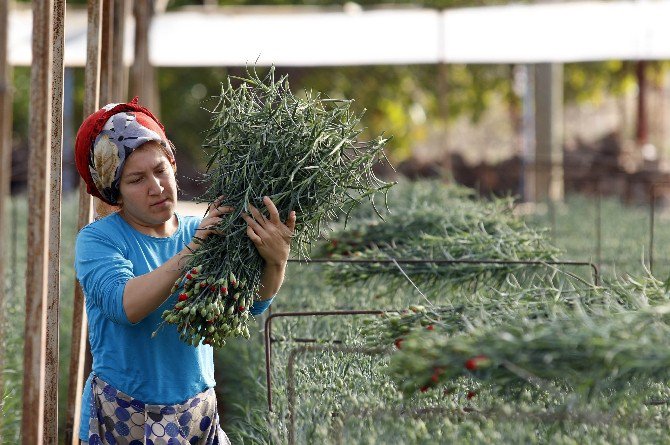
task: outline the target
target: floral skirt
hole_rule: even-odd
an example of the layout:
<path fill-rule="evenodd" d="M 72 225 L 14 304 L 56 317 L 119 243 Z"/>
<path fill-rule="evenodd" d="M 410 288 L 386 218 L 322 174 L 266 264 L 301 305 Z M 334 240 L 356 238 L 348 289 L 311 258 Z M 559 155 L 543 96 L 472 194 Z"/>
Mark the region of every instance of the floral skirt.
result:
<path fill-rule="evenodd" d="M 89 425 L 88 445 L 228 445 L 230 441 L 219 425 L 216 398 L 214 389 L 210 388 L 181 404 L 175 405 L 150 405 L 125 394 L 95 376 L 92 381 L 91 413 Z"/>

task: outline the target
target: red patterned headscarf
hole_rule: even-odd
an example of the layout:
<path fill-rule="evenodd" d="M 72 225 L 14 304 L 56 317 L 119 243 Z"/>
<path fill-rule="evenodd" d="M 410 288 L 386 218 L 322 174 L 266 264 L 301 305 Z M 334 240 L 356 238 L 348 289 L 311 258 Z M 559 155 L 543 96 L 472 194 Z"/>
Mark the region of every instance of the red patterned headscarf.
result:
<path fill-rule="evenodd" d="M 138 99 L 136 96 L 130 103 L 109 104 L 87 117 L 77 132 L 75 144 L 75 158 L 77 170 L 87 185 L 87 192 L 92 195 L 111 205 L 116 205 L 119 194 L 119 184 L 124 164 L 130 154 L 144 143 L 151 141 L 159 142 L 172 163 L 175 163 L 174 148 L 165 135 L 164 127 L 156 117 L 147 109 L 138 104 Z"/>

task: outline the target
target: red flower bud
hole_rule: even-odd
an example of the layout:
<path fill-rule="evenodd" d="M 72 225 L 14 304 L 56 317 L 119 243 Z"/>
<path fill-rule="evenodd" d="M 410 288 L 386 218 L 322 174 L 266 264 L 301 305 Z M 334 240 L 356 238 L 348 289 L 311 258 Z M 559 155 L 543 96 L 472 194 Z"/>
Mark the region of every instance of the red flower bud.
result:
<path fill-rule="evenodd" d="M 179 301 L 183 301 L 187 300 L 188 296 L 187 294 L 183 293 L 179 295 L 178 300 Z"/>
<path fill-rule="evenodd" d="M 239 306 L 239 308 L 238 308 L 240 312 L 244 312 L 245 308 L 244 306 Z"/>
<path fill-rule="evenodd" d="M 438 383 L 439 379 L 439 374 L 437 373 L 433 373 L 431 377 L 431 381 L 434 383 Z"/>
<path fill-rule="evenodd" d="M 191 274 L 189 273 L 190 274 L 186 274 L 186 278 L 187 280 L 191 280 L 193 278 Z"/>
<path fill-rule="evenodd" d="M 469 391 L 466 396 L 468 400 L 469 400 L 475 397 L 478 394 L 474 391 Z"/>
<path fill-rule="evenodd" d="M 403 338 L 397 338 L 394 342 L 395 346 L 397 349 L 401 349 L 402 341 L 403 343 Z"/>
<path fill-rule="evenodd" d="M 227 288 L 225 286 L 221 286 L 220 291 L 222 292 L 220 293 L 226 294 L 227 292 Z"/>
<path fill-rule="evenodd" d="M 420 390 L 422 393 L 427 391 L 430 388 L 426 385 L 425 385 L 421 387 Z"/>
<path fill-rule="evenodd" d="M 215 292 L 216 290 L 216 286 L 212 285 L 211 286 L 210 284 L 209 289 L 211 292 Z"/>
<path fill-rule="evenodd" d="M 469 359 L 465 362 L 465 366 L 468 370 L 472 371 L 476 370 L 479 366 L 481 362 L 489 360 L 488 359 L 488 357 L 484 355 L 479 355 Z"/>
<path fill-rule="evenodd" d="M 200 283 L 200 287 L 203 288 L 205 288 L 207 285 L 207 283 L 203 281 L 203 282 Z"/>
<path fill-rule="evenodd" d="M 434 330 L 434 326 L 431 324 L 430 326 L 429 324 L 426 328 L 427 330 L 432 331 Z"/>
<path fill-rule="evenodd" d="M 192 268 L 190 272 L 191 274 L 195 274 L 194 275 L 198 273 L 198 272 L 196 268 Z"/>

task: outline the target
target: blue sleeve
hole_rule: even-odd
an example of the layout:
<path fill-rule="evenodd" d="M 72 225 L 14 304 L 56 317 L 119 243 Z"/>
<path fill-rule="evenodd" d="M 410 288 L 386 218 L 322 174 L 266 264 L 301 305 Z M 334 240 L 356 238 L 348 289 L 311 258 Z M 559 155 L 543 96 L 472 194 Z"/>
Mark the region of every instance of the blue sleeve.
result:
<path fill-rule="evenodd" d="M 133 265 L 124 255 L 119 245 L 115 244 L 110 237 L 91 227 L 84 227 L 77 237 L 75 248 L 75 272 L 87 300 L 101 311 L 103 315 L 115 323 L 129 325 L 133 324 L 128 319 L 123 306 L 123 295 L 126 283 L 134 277 Z"/>
<path fill-rule="evenodd" d="M 250 313 L 255 316 L 259 315 L 266 311 L 269 307 L 274 299 L 274 295 L 272 298 L 264 300 L 255 300 L 250 309 Z"/>

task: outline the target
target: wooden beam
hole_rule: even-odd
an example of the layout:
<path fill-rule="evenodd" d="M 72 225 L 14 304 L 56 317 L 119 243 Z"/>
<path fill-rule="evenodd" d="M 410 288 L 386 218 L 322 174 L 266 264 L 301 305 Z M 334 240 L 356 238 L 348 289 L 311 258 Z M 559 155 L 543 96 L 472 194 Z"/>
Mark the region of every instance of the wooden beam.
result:
<path fill-rule="evenodd" d="M 8 19 L 9 13 L 8 2 L 3 0 L 0 4 L 0 229 L 0 252 L 8 252 L 7 241 L 4 228 L 9 227 L 7 217 L 7 204 L 10 198 L 12 135 L 12 108 L 11 67 L 8 61 Z M 5 331 L 6 322 L 5 311 L 6 301 L 5 286 L 0 286 L 0 371 L 5 370 L 5 360 L 6 338 Z M 5 277 L 7 255 L 0 255 L 0 277 Z M 0 394 L 4 394 L 4 383 L 3 372 L 0 373 Z M 6 443 L 3 439 L 3 422 L 0 420 L 0 443 Z"/>
<path fill-rule="evenodd" d="M 81 398 L 84 380 L 84 354 L 86 349 L 87 329 L 83 292 L 76 278 L 73 307 L 71 353 L 69 372 L 68 401 L 65 435 L 65 444 L 79 445 L 79 422 L 81 411 Z M 87 116 L 99 109 L 100 73 L 101 55 L 100 57 L 102 4 L 101 0 L 88 0 L 87 57 L 85 71 L 85 91 L 83 115 Z M 80 178 L 79 193 L 79 212 L 77 226 L 77 232 L 92 220 L 92 198 L 86 191 L 86 184 Z"/>
<path fill-rule="evenodd" d="M 48 208 L 51 125 L 53 17 L 53 0 L 32 1 L 33 17 L 31 82 L 29 136 L 28 196 L 27 249 L 26 290 L 24 350 L 23 398 L 22 423 L 21 428 L 23 445 L 43 444 L 44 408 L 44 367 L 48 256 Z"/>
<path fill-rule="evenodd" d="M 58 397 L 59 363 L 60 261 L 62 173 L 63 123 L 63 99 L 65 0 L 54 0 L 53 21 L 53 54 L 52 75 L 50 165 L 49 182 L 51 187 L 49 192 L 48 279 L 46 314 L 45 361 L 44 432 L 44 444 L 58 445 Z"/>

